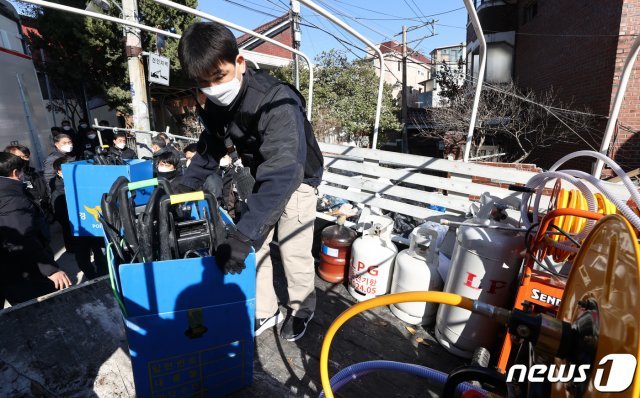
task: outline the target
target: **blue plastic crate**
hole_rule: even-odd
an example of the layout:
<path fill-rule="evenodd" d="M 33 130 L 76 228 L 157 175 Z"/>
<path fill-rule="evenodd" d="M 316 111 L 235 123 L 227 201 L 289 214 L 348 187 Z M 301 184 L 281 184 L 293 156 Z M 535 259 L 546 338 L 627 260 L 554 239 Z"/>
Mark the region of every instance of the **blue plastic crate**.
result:
<path fill-rule="evenodd" d="M 135 159 L 126 161 L 127 165 L 95 165 L 86 161 L 81 161 L 63 164 L 62 171 L 64 178 L 66 200 L 73 236 L 103 236 L 102 226 L 97 215 L 101 212 L 100 206 L 102 195 L 108 192 L 114 181 L 120 176 L 125 176 L 132 182 L 153 178 L 153 168 L 152 161 Z M 147 202 L 150 191 L 138 191 L 135 201 L 138 206 Z"/>
<path fill-rule="evenodd" d="M 255 251 L 245 260 L 246 268 L 240 275 L 224 275 L 213 257 L 209 257 L 117 265 L 111 260 L 112 286 L 122 309 L 132 364 L 137 396 L 158 398 L 181 397 L 217 397 L 225 395 L 251 384 L 253 372 L 255 294 Z M 230 218 L 223 212 L 224 222 L 231 223 Z"/>

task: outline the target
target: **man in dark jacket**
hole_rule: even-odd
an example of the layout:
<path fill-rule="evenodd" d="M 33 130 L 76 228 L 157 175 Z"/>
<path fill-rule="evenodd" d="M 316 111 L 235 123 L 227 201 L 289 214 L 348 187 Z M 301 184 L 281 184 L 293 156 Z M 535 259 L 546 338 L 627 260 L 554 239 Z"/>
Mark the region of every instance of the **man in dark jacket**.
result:
<path fill-rule="evenodd" d="M 96 130 L 92 128 L 88 128 L 86 129 L 82 129 L 80 133 L 79 144 L 79 155 L 84 159 L 88 159 L 96 153 L 96 147 L 100 147 L 100 142 L 98 138 Z"/>
<path fill-rule="evenodd" d="M 277 222 L 279 247 L 288 285 L 289 307 L 292 311 L 282 327 L 280 334 L 282 338 L 291 341 L 301 338 L 315 310 L 314 261 L 311 252 L 316 199 L 315 191 L 321 180 L 323 168 L 323 159 L 305 112 L 304 98 L 292 87 L 261 71 L 247 70 L 245 61 L 238 51 L 236 40 L 231 31 L 219 24 L 199 22 L 188 27 L 180 40 L 179 55 L 183 69 L 198 85 L 207 98 L 204 109 L 197 107 L 206 129 L 200 136 L 197 153 L 192 159 L 182 182 L 184 186 L 195 190 L 210 174 L 215 173 L 223 156 L 235 146 L 244 166 L 249 168 L 255 179 L 255 186 L 247 201 L 248 209 L 237 224 L 237 229 L 219 246 L 216 254 L 218 263 L 227 272 L 241 272 L 252 245 L 257 250 L 256 335 L 279 323 L 282 318 L 273 284 L 272 267 L 269 251 L 275 225 Z"/>
<path fill-rule="evenodd" d="M 110 154 L 118 156 L 122 159 L 133 159 L 137 158 L 135 151 L 131 149 L 126 146 L 127 138 L 127 134 L 124 132 L 119 132 L 114 135 L 113 144 L 109 149 Z"/>
<path fill-rule="evenodd" d="M 29 166 L 30 154 L 29 148 L 18 144 L 5 147 L 5 152 L 11 153 L 19 157 L 24 161 L 25 167 L 24 172 L 26 192 L 34 202 L 43 212 L 47 220 L 51 220 L 53 215 L 50 204 L 50 197 L 44 177 L 36 170 L 32 167 Z"/>
<path fill-rule="evenodd" d="M 103 251 L 104 247 L 104 239 L 99 237 L 87 236 L 73 236 L 71 229 L 66 201 L 63 175 L 61 165 L 72 160 L 63 156 L 54 162 L 54 169 L 56 173 L 54 180 L 51 198 L 56 220 L 60 223 L 62 229 L 65 246 L 68 252 L 73 252 L 78 266 L 84 275 L 84 280 L 90 280 L 108 273 L 108 269 L 106 257 Z M 93 253 L 94 265 L 90 260 Z"/>
<path fill-rule="evenodd" d="M 53 258 L 53 254 L 48 245 L 46 227 L 46 222 L 38 207 L 33 203 L 24 191 L 23 176 L 24 161 L 19 157 L 3 151 L 0 155 L 0 266 L 2 270 L 2 278 L 0 278 L 0 289 L 3 295 L 12 305 L 32 299 L 70 286 L 71 282 L 65 273 L 59 269 Z"/>
<path fill-rule="evenodd" d="M 50 154 L 47 157 L 44 162 L 43 168 L 45 181 L 50 193 L 51 191 L 51 184 L 56 174 L 53 168 L 53 162 L 60 157 L 73 157 L 73 151 L 74 147 L 72 138 L 65 133 L 57 134 L 54 138 L 53 137 L 55 150 Z"/>

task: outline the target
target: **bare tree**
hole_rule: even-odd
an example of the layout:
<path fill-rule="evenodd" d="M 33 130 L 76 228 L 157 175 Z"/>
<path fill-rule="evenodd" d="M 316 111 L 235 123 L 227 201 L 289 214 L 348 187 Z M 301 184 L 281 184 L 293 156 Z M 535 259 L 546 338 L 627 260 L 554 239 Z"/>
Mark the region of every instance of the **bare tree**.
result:
<path fill-rule="evenodd" d="M 572 109 L 572 105 L 560 103 L 552 89 L 537 95 L 531 90 L 520 90 L 513 83 L 499 85 L 485 84 L 481 93 L 474 136 L 474 151 L 476 156 L 487 141 L 498 142 L 506 154 L 502 159 L 511 162 L 522 162 L 528 159 L 534 150 L 538 151 L 562 143 L 572 143 L 583 141 L 590 147 L 596 141 L 593 126 L 595 117 L 585 109 Z M 440 107 L 435 107 L 430 112 L 412 120 L 415 125 L 420 126 L 421 135 L 432 137 L 440 137 L 451 136 L 451 132 L 467 132 L 475 88 L 470 84 L 456 85 L 455 71 L 445 66 L 444 71 L 438 73 L 438 83 L 442 88 Z"/>

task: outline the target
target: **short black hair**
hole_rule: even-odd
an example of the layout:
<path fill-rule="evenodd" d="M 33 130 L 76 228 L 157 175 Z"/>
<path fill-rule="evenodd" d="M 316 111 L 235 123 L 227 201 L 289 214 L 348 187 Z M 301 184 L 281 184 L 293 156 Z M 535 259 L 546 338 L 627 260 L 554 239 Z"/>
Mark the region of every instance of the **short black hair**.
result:
<path fill-rule="evenodd" d="M 197 152 L 197 143 L 191 143 L 185 147 L 183 151 L 186 155 L 187 152 Z"/>
<path fill-rule="evenodd" d="M 59 132 L 61 131 L 60 127 L 56 126 L 52 126 L 50 130 L 52 131 L 50 132 Z"/>
<path fill-rule="evenodd" d="M 115 141 L 118 138 L 125 138 L 126 141 L 127 137 L 127 133 L 125 132 L 117 132 L 114 136 L 113 140 Z"/>
<path fill-rule="evenodd" d="M 61 141 L 62 139 L 66 138 L 72 140 L 71 136 L 70 136 L 66 134 L 62 133 L 54 136 L 54 143 L 57 143 Z"/>
<path fill-rule="evenodd" d="M 161 148 L 162 148 L 166 147 L 166 143 L 165 139 L 160 136 L 160 134 L 159 134 L 151 138 L 151 144 L 154 145 L 154 144 Z"/>
<path fill-rule="evenodd" d="M 31 155 L 29 148 L 23 145 L 17 144 L 15 145 L 10 145 L 5 148 L 4 152 L 8 152 L 11 153 L 17 150 L 21 152 L 27 156 Z"/>
<path fill-rule="evenodd" d="M 68 120 L 63 120 L 61 123 L 61 125 L 66 123 L 70 125 L 71 125 L 71 122 Z"/>
<path fill-rule="evenodd" d="M 62 156 L 54 161 L 53 164 L 53 168 L 55 172 L 60 171 L 61 169 L 61 165 L 73 161 L 73 158 L 71 158 L 66 156 Z"/>
<path fill-rule="evenodd" d="M 156 159 L 157 159 L 157 164 L 163 163 L 167 163 L 171 164 L 175 167 L 177 168 L 180 161 L 180 159 L 171 151 L 160 154 Z"/>
<path fill-rule="evenodd" d="M 22 170 L 24 167 L 24 161 L 19 157 L 11 153 L 7 152 L 0 152 L 0 176 L 5 177 L 10 177 L 14 170 Z"/>
<path fill-rule="evenodd" d="M 180 40 L 178 50 L 180 62 L 184 71 L 188 77 L 195 80 L 201 77 L 207 77 L 214 73 L 221 64 L 225 62 L 234 63 L 239 53 L 236 39 L 232 32 L 226 27 L 215 22 L 197 22 L 190 25 L 185 31 Z"/>

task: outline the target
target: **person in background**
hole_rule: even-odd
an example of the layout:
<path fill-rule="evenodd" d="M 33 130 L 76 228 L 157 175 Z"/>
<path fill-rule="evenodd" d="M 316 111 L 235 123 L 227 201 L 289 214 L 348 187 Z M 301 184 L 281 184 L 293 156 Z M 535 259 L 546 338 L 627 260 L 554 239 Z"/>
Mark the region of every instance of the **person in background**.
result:
<path fill-rule="evenodd" d="M 82 137 L 87 131 L 90 127 L 88 123 L 87 119 L 83 118 L 79 120 L 78 131 L 79 138 L 80 137 Z"/>
<path fill-rule="evenodd" d="M 69 252 L 73 252 L 78 266 L 84 274 L 85 280 L 93 279 L 108 273 L 107 262 L 106 257 L 103 251 L 104 247 L 104 241 L 101 237 L 83 236 L 73 236 L 69 219 L 64 186 L 64 180 L 61 167 L 63 163 L 68 163 L 71 159 L 63 157 L 56 160 L 53 166 L 56 173 L 54 181 L 54 188 L 51 195 L 52 206 L 54 210 L 55 219 L 59 222 L 62 228 L 65 247 Z M 92 265 L 91 258 L 93 253 L 94 262 Z"/>
<path fill-rule="evenodd" d="M 2 274 L 0 281 L 0 294 L 13 305 L 69 287 L 71 283 L 65 272 L 60 270 L 54 259 L 53 253 L 49 246 L 48 237 L 48 226 L 41 211 L 30 199 L 24 191 L 24 186 L 22 181 L 24 177 L 24 161 L 16 155 L 3 151 L 0 155 L 0 267 Z"/>
<path fill-rule="evenodd" d="M 55 150 L 45 159 L 43 167 L 44 171 L 44 178 L 47 185 L 47 189 L 51 192 L 51 184 L 56 174 L 53 168 L 53 164 L 55 160 L 61 157 L 69 156 L 74 158 L 73 151 L 74 148 L 72 138 L 71 136 L 64 133 L 54 136 L 54 144 Z"/>
<path fill-rule="evenodd" d="M 192 158 L 195 154 L 197 151 L 197 143 L 191 143 L 184 148 L 184 153 L 186 161 L 185 166 L 185 167 L 189 167 Z"/>
<path fill-rule="evenodd" d="M 166 143 L 165 139 L 159 134 L 151 138 L 151 147 L 153 154 L 153 167 L 154 173 L 157 173 L 158 161 L 159 157 L 166 153 L 173 153 Z"/>
<path fill-rule="evenodd" d="M 179 171 L 180 169 L 179 167 L 180 159 L 170 152 L 168 151 L 163 153 L 157 157 L 157 169 L 156 176 L 165 178 L 171 183 L 180 175 Z"/>
<path fill-rule="evenodd" d="M 62 132 L 60 128 L 61 127 L 53 126 L 52 126 L 50 130 L 51 132 L 52 137 L 54 137 Z"/>
<path fill-rule="evenodd" d="M 24 167 L 25 186 L 26 192 L 34 202 L 43 212 L 47 220 L 51 220 L 53 215 L 50 203 L 50 197 L 44 177 L 34 168 L 29 166 L 30 155 L 30 151 L 28 147 L 18 144 L 5 147 L 5 152 L 11 153 L 21 158 L 24 162 L 25 168 Z"/>
<path fill-rule="evenodd" d="M 104 145 L 109 145 L 113 142 L 114 138 L 114 133 L 112 129 L 104 128 L 106 129 L 100 129 L 99 131 Z M 98 124 L 105 127 L 110 127 L 109 121 L 105 120 L 101 120 Z"/>
<path fill-rule="evenodd" d="M 179 159 L 183 156 L 179 149 L 177 149 L 168 135 L 164 133 L 159 133 L 157 136 L 165 140 L 166 145 L 165 147 L 172 151 Z"/>
<path fill-rule="evenodd" d="M 64 120 L 61 122 L 62 132 L 62 133 L 67 135 L 75 142 L 77 138 L 77 134 L 75 130 L 73 128 L 70 121 L 68 120 Z"/>
<path fill-rule="evenodd" d="M 124 132 L 118 132 L 114 137 L 113 141 L 113 145 L 109 149 L 109 153 L 118 156 L 123 159 L 133 159 L 137 158 L 135 151 L 127 147 L 127 134 Z"/>
<path fill-rule="evenodd" d="M 81 154 L 82 158 L 86 159 L 90 155 L 95 154 L 97 147 L 100 147 L 100 142 L 97 136 L 96 130 L 92 128 L 88 128 L 81 132 L 80 146 Z"/>

